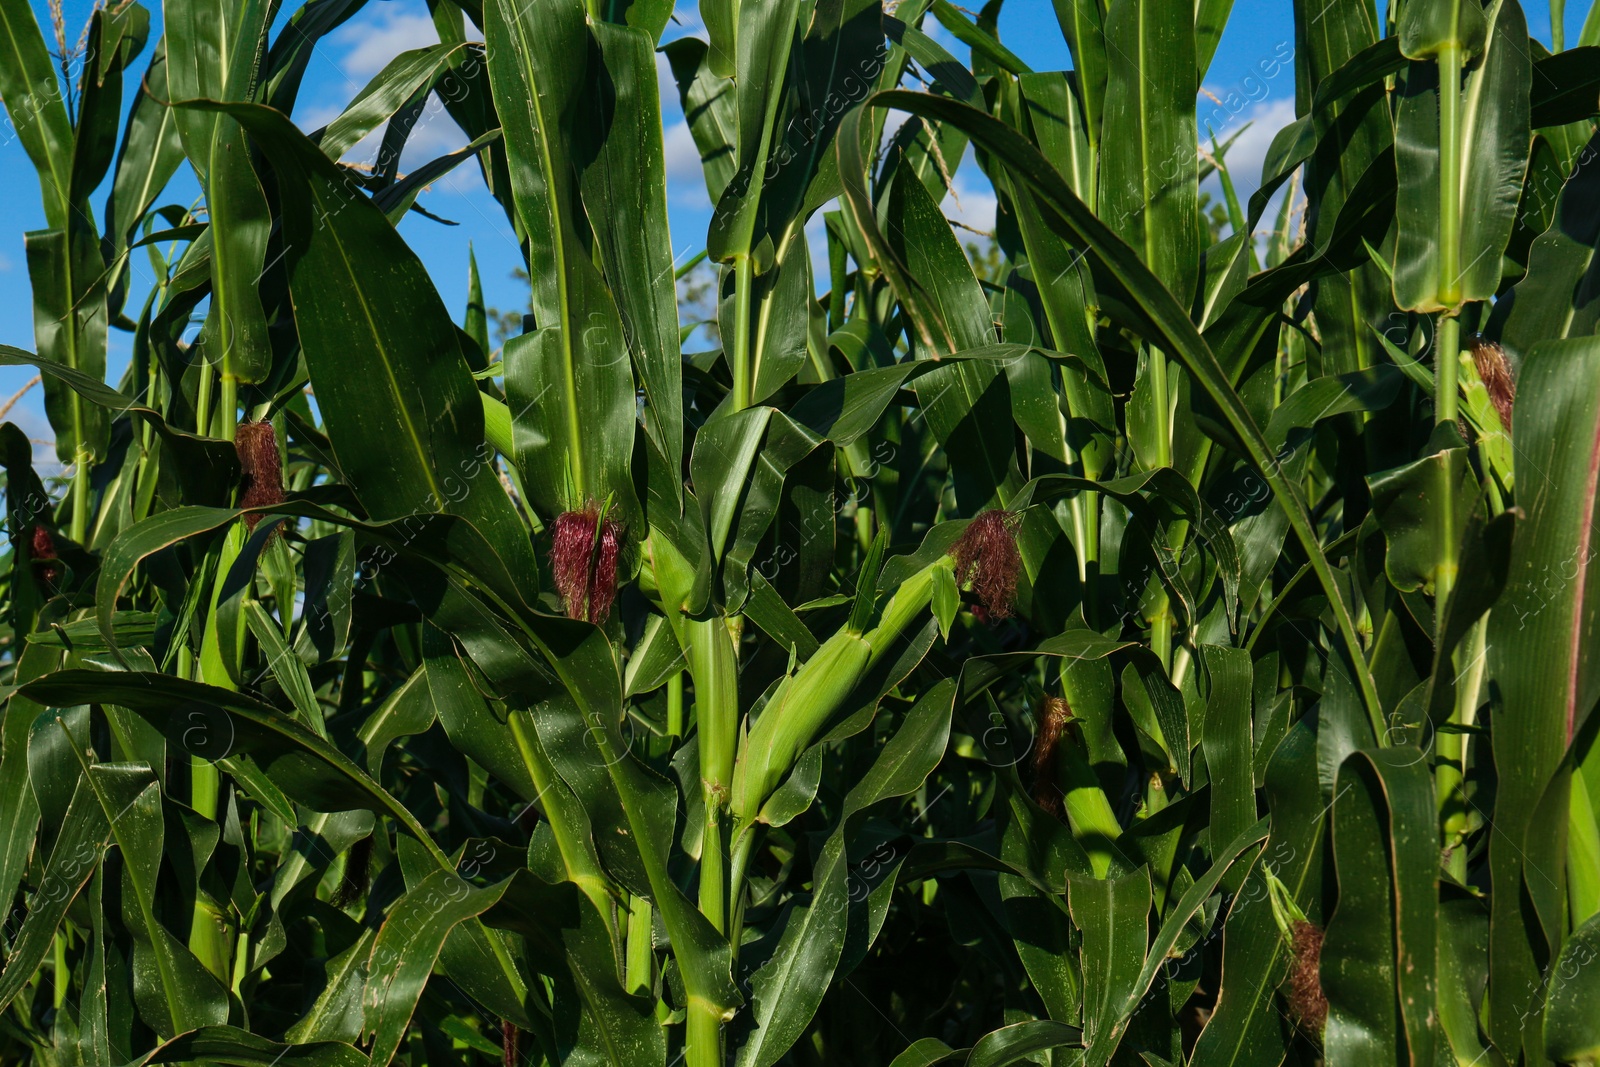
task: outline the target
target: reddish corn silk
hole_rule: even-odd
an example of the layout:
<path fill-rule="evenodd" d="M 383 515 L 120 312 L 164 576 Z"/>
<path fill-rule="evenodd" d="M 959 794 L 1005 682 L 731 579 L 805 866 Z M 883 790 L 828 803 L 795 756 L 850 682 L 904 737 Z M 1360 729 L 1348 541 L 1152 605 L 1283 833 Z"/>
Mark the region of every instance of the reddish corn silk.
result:
<path fill-rule="evenodd" d="M 1320 958 L 1324 935 L 1320 927 L 1307 921 L 1297 919 L 1292 926 L 1294 959 L 1288 979 L 1287 996 L 1298 1021 L 1308 1034 L 1318 1037 L 1322 1034 L 1329 1006 L 1320 981 Z"/>
<path fill-rule="evenodd" d="M 236 429 L 234 441 L 241 469 L 241 477 L 238 507 L 250 508 L 280 504 L 284 500 L 282 464 L 272 424 L 266 421 L 242 423 Z M 244 517 L 248 529 L 253 531 L 260 519 L 261 514 L 252 514 Z"/>
<path fill-rule="evenodd" d="M 521 1032 L 511 1021 L 502 1020 L 502 1059 L 503 1067 L 518 1067 L 522 1063 L 521 1044 L 520 1038 Z"/>
<path fill-rule="evenodd" d="M 1504 349 L 1498 344 L 1477 333 L 1469 341 L 1476 369 L 1486 389 L 1499 418 L 1502 427 L 1509 432 L 1512 424 L 1512 413 L 1516 392 L 1516 387 Z"/>
<path fill-rule="evenodd" d="M 1032 755 L 1032 794 L 1036 804 L 1049 814 L 1059 819 L 1062 815 L 1062 792 L 1057 780 L 1056 769 L 1063 732 L 1073 715 L 1068 701 L 1061 697 L 1046 695 L 1042 701 L 1039 712 L 1039 724 Z"/>
<path fill-rule="evenodd" d="M 567 512 L 557 517 L 553 526 L 551 560 L 554 582 L 568 617 L 601 624 L 608 619 L 616 597 L 617 568 L 621 544 L 621 525 L 610 518 L 601 521 L 598 506 L 592 501 L 581 510 Z"/>
<path fill-rule="evenodd" d="M 979 602 L 973 609 L 974 615 L 983 622 L 1003 620 L 1011 616 L 1021 560 L 1013 530 L 1018 516 L 1005 510 L 991 509 L 973 519 L 949 551 L 955 560 L 957 583 L 969 585 Z"/>
<path fill-rule="evenodd" d="M 34 524 L 31 531 L 30 544 L 30 554 L 32 559 L 36 561 L 43 561 L 58 559 L 54 538 L 50 531 L 42 525 Z"/>

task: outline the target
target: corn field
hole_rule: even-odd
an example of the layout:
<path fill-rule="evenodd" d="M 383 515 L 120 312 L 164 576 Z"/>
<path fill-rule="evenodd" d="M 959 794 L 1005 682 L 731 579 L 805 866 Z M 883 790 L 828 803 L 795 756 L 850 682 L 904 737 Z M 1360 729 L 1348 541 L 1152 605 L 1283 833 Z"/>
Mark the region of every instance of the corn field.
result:
<path fill-rule="evenodd" d="M 1035 71 L 1000 39 L 1000 0 L 971 13 L 947 0 L 701 0 L 699 35 L 671 35 L 672 0 L 428 0 L 439 43 L 400 54 L 318 130 L 290 119 L 315 51 L 365 0 L 167 0 L 157 22 L 137 0 L 98 4 L 83 28 L 24 0 L 0 0 L 0 97 L 37 176 L 44 219 L 0 299 L 31 306 L 35 350 L 0 345 L 0 365 L 41 376 L 56 463 L 38 463 L 24 429 L 0 425 L 8 543 L 0 560 L 0 1064 L 70 1065 L 744 1067 L 1492 1065 L 1597 1064 L 1600 1054 L 1600 231 L 1600 4 L 1569 47 L 1556 1 L 1552 53 L 1514 0 L 1292 0 L 1295 40 L 1259 71 L 1292 83 L 1294 108 L 1243 203 L 1202 89 L 1227 23 L 1260 13 L 1230 0 L 1059 0 L 1038 19 L 1072 69 Z M 466 307 L 448 307 L 399 224 L 452 168 L 474 169 L 520 245 L 529 313 L 493 342 L 475 264 Z M 705 234 L 670 231 L 663 116 L 676 91 L 714 209 Z M 976 164 L 998 206 L 982 263 L 945 213 L 962 162 Z M 422 108 L 442 106 L 471 142 L 402 174 L 399 157 Z M 677 240 L 712 268 L 706 324 L 680 309 Z M 125 374 L 108 374 L 108 341 L 132 347 Z"/>

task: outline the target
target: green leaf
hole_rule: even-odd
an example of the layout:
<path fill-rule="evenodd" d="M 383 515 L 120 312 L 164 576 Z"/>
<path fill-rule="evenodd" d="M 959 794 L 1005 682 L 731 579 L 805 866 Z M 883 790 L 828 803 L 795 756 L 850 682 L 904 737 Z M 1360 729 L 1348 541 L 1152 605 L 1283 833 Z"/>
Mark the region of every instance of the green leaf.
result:
<path fill-rule="evenodd" d="M 1560 1062 L 1591 1062 L 1600 1057 L 1600 1021 L 1592 1010 L 1600 995 L 1600 969 L 1591 966 L 1600 954 L 1600 916 L 1592 916 L 1567 939 L 1550 973 L 1544 1020 L 1545 1052 L 1553 1060 Z"/>
<path fill-rule="evenodd" d="M 1103 362 L 1095 344 L 1091 310 L 1096 303 L 1092 278 L 1083 255 L 1048 231 L 1042 207 L 1035 201 L 1035 194 L 1024 186 L 1013 190 L 1019 226 L 1028 257 L 1028 266 L 1056 347 L 1079 354 L 1092 371 L 1079 375 L 1063 368 L 1061 383 L 1066 400 L 1068 420 L 1063 437 L 1075 457 L 1081 457 L 1085 475 L 1096 479 L 1104 473 L 1111 453 L 1107 429 L 1115 423 L 1109 390 L 1102 387 L 1104 376 Z M 1083 127 L 1076 81 L 1068 74 L 1024 75 L 1019 81 L 1022 103 L 1037 142 L 1078 196 L 1088 203 L 1094 203 L 1094 164 Z"/>
<path fill-rule="evenodd" d="M 845 797 L 838 827 L 825 845 L 814 877 L 812 899 L 791 909 L 772 957 L 752 976 L 750 1017 L 755 1028 L 739 1051 L 738 1067 L 772 1067 L 805 1031 L 830 984 L 845 943 L 848 910 L 861 905 L 851 898 L 846 842 L 861 813 L 877 803 L 914 792 L 931 773 L 943 754 L 948 740 L 955 683 L 946 679 L 933 687 L 915 703 L 865 775 Z"/>
<path fill-rule="evenodd" d="M 1484 902 L 1470 899 L 1447 899 L 1440 901 L 1438 977 L 1440 1025 L 1457 1060 L 1490 1055 L 1479 1022 L 1479 1010 L 1488 977 L 1488 910 Z"/>
<path fill-rule="evenodd" d="M 166 44 L 164 37 L 157 42 L 151 61 L 135 93 L 114 173 L 112 190 L 106 206 L 105 232 L 112 242 L 110 251 L 113 276 L 130 269 L 120 255 L 133 245 L 134 237 L 147 212 L 183 162 L 184 154 L 172 108 L 165 104 L 171 98 L 167 75 Z M 110 284 L 114 315 L 120 310 L 123 286 L 114 281 Z"/>
<path fill-rule="evenodd" d="M 111 417 L 102 419 L 98 424 L 103 426 L 122 414 L 131 414 L 156 430 L 179 468 L 177 476 L 190 499 L 205 499 L 212 495 L 211 487 L 219 483 L 231 486 L 238 481 L 238 464 L 235 450 L 230 442 L 206 438 L 171 427 L 159 412 L 108 386 L 101 380 L 80 370 L 7 345 L 0 345 L 0 366 L 29 366 L 37 368 L 44 378 L 61 384 Z"/>
<path fill-rule="evenodd" d="M 1517 524 L 1506 588 L 1488 621 L 1488 669 L 1494 682 L 1495 710 L 1516 708 L 1515 714 L 1495 714 L 1492 740 L 1498 783 L 1490 861 L 1496 885 L 1524 885 L 1540 921 L 1533 921 L 1515 892 L 1494 894 L 1490 933 L 1490 956 L 1496 977 L 1490 988 L 1489 1034 L 1502 1049 L 1536 1044 L 1538 1035 L 1524 1017 L 1527 983 L 1540 981 L 1536 963 L 1549 932 L 1561 930 L 1565 894 L 1535 875 L 1530 857 L 1551 855 L 1566 820 L 1538 815 L 1546 794 L 1561 789 L 1563 758 L 1600 693 L 1600 665 L 1592 651 L 1600 646 L 1600 595 L 1589 578 L 1595 556 L 1591 532 L 1597 521 L 1600 451 L 1600 338 L 1587 337 L 1539 343 L 1524 361 L 1515 408 L 1517 496 L 1525 516 Z"/>
<path fill-rule="evenodd" d="M 421 91 L 432 84 L 467 52 L 467 46 L 438 44 L 403 52 L 394 58 L 362 88 L 340 114 L 313 137 L 329 159 L 337 161 L 375 129 L 387 122 Z M 398 164 L 398 160 L 389 163 L 381 149 L 372 167 L 375 173 Z"/>
<path fill-rule="evenodd" d="M 1109 72 L 1105 101 L 1105 126 L 1118 134 L 1102 139 L 1099 214 L 1114 232 L 1136 250 L 1140 258 L 1183 307 L 1188 308 L 1196 288 L 1199 247 L 1196 129 L 1193 103 L 1196 81 L 1195 7 L 1186 0 L 1128 0 L 1110 6 L 1105 27 Z"/>
<path fill-rule="evenodd" d="M 27 870 L 40 820 L 39 806 L 30 782 L 28 751 L 29 734 L 44 706 L 14 694 L 6 702 L 3 719 L 0 723 L 0 806 L 9 816 L 0 826 L 0 901 L 12 902 Z M 30 645 L 23 650 L 16 668 L 16 683 L 24 683 L 59 668 L 62 654 L 54 649 Z"/>
<path fill-rule="evenodd" d="M 607 281 L 616 300 L 627 346 L 645 395 L 644 425 L 666 460 L 675 470 L 681 466 L 683 449 L 682 414 L 682 364 L 679 340 L 675 260 L 668 224 L 665 162 L 653 38 L 648 32 L 596 22 L 590 26 L 605 65 L 592 66 L 591 134 L 595 141 L 595 159 L 582 169 L 580 184 Z M 672 482 L 681 495 L 681 483 Z"/>
<path fill-rule="evenodd" d="M 1448 535 L 1459 541 L 1482 497 L 1468 461 L 1468 452 L 1457 435 L 1449 431 L 1435 436 L 1429 445 L 1436 450 L 1413 463 L 1369 476 L 1374 516 L 1386 535 L 1387 547 L 1383 566 L 1394 588 L 1405 591 L 1423 590 L 1431 594 L 1443 578 L 1437 571 L 1440 542 Z M 1453 501 L 1455 514 L 1442 514 L 1439 501 Z M 1448 584 L 1454 586 L 1455 574 L 1448 575 Z M 1458 552 L 1452 551 L 1451 559 L 1458 558 Z"/>
<path fill-rule="evenodd" d="M 1004 1027 L 985 1035 L 972 1049 L 966 1061 L 966 1067 L 1001 1067 L 1022 1062 L 1035 1062 L 1030 1058 L 1038 1053 L 1061 1047 L 1080 1045 L 1082 1033 L 1078 1028 L 1049 1020 L 1032 1020 Z"/>
<path fill-rule="evenodd" d="M 1460 47 L 1468 58 L 1483 49 L 1486 32 L 1485 19 L 1481 6 L 1470 0 L 1427 0 L 1409 6 L 1397 21 L 1402 51 L 1409 59 L 1420 60 L 1436 56 L 1444 46 Z"/>
<path fill-rule="evenodd" d="M 1198 80 L 1203 83 L 1223 34 L 1233 6 L 1233 0 L 1203 0 L 1196 6 L 1195 21 L 1195 45 Z"/>
<path fill-rule="evenodd" d="M 1502 0 L 1491 12 L 1492 26 L 1484 59 L 1467 73 L 1460 91 L 1461 183 L 1456 205 L 1460 226 L 1458 262 L 1446 263 L 1440 241 L 1439 92 L 1455 90 L 1455 86 L 1440 87 L 1440 65 L 1416 56 L 1432 52 L 1407 43 L 1402 33 L 1402 50 L 1414 59 L 1405 76 L 1396 119 L 1396 167 L 1400 180 L 1396 214 L 1400 232 L 1393 256 L 1395 300 L 1401 308 L 1424 311 L 1454 310 L 1464 301 L 1489 299 L 1499 287 L 1502 255 L 1509 242 L 1528 158 L 1530 60 L 1526 24 L 1516 0 Z M 1456 6 L 1457 0 L 1412 4 L 1414 10 L 1435 12 Z M 1460 2 L 1464 22 L 1479 6 Z"/>
<path fill-rule="evenodd" d="M 1257 820 L 1252 762 L 1250 709 L 1252 675 L 1249 653 L 1242 649 L 1205 644 L 1201 651 L 1210 687 L 1201 742 L 1211 787 L 1210 828 L 1217 840 L 1231 840 L 1250 828 Z"/>
<path fill-rule="evenodd" d="M 283 115 L 255 105 L 227 105 L 272 160 L 294 206 L 285 223 L 297 327 L 304 356 L 344 479 L 355 491 L 374 520 L 442 512 L 465 517 L 495 546 L 523 582 L 538 574 L 528 537 L 493 469 L 477 390 L 461 352 L 456 329 L 421 263 L 380 212 Z"/>
<path fill-rule="evenodd" d="M 1197 382 L 1216 403 L 1257 469 L 1262 473 L 1311 562 L 1330 604 L 1340 638 L 1355 665 L 1356 680 L 1376 731 L 1382 711 L 1350 610 L 1316 534 L 1299 488 L 1288 480 L 1273 461 L 1270 449 L 1207 344 L 1194 328 L 1185 311 L 1137 258 L 1137 254 L 1106 228 L 1073 193 L 1044 160 L 1013 131 L 977 110 L 924 94 L 889 92 L 870 97 L 867 106 L 893 106 L 919 114 L 928 114 L 957 123 L 1009 167 L 1013 176 L 1037 191 L 1066 236 L 1083 244 L 1103 267 L 1133 296 L 1137 322 L 1131 323 L 1180 358 Z M 841 137 L 841 145 L 850 144 L 851 134 Z"/>
<path fill-rule="evenodd" d="M 1142 868 L 1129 874 L 1100 879 L 1067 871 L 1067 897 L 1074 924 L 1083 932 L 1081 959 L 1086 1000 L 1084 1007 L 1084 1036 L 1092 1048 L 1098 1047 L 1117 1030 L 1120 1013 L 1137 981 L 1145 956 L 1148 937 L 1147 922 L 1151 901 L 1149 872 Z"/>
<path fill-rule="evenodd" d="M 1292 949 L 1278 929 L 1261 869 L 1252 872 L 1230 907 L 1225 920 L 1223 944 L 1223 981 L 1214 1013 L 1196 1045 L 1192 1061 L 1198 1067 L 1244 1067 L 1248 1065 L 1282 1063 L 1291 1035 L 1285 1033 L 1275 992 Z M 1317 737 L 1310 718 L 1300 720 L 1278 746 L 1267 768 L 1266 785 L 1272 828 L 1262 863 L 1288 888 L 1292 899 L 1313 921 L 1319 919 L 1323 852 L 1322 835 L 1329 808 L 1317 780 Z"/>
<path fill-rule="evenodd" d="M 483 917 L 486 924 L 521 935 L 530 947 L 530 964 L 555 980 L 554 1006 L 558 1048 L 574 1061 L 598 1061 L 624 1067 L 634 1064 L 663 1064 L 666 1060 L 665 1035 L 654 1014 L 655 1004 L 650 998 L 630 995 L 618 984 L 615 954 L 601 915 L 566 884 L 546 885 L 528 871 L 516 871 L 498 902 Z"/>
<path fill-rule="evenodd" d="M 367 959 L 379 930 L 369 927 L 347 948 L 325 964 L 323 970 L 325 985 L 316 1000 L 301 1018 L 283 1035 L 295 1044 L 331 1040 L 354 1042 L 358 1040 L 364 1020 L 361 998 L 365 988 Z"/>
<path fill-rule="evenodd" d="M 1600 109 L 1600 48 L 1589 44 L 1535 59 L 1532 72 L 1531 123 L 1535 129 L 1564 125 L 1590 118 Z M 1591 9 L 1590 21 L 1600 29 L 1600 17 L 1594 16 Z"/>
<path fill-rule="evenodd" d="M 891 49 L 885 45 L 883 4 L 878 0 L 825 0 L 811 17 L 792 62 L 795 97 L 786 107 L 780 142 L 772 153 L 777 171 L 767 183 L 765 228 L 770 234 L 795 221 L 808 221 L 814 212 L 838 196 L 841 188 L 833 144 L 846 102 L 856 102 L 875 85 L 886 86 L 899 72 Z M 795 227 L 803 237 L 804 227 Z"/>
<path fill-rule="evenodd" d="M 274 221 L 238 118 L 195 103 L 201 100 L 239 102 L 251 99 L 272 13 L 264 0 L 203 0 L 172 9 L 166 24 L 168 88 L 178 106 L 175 118 L 184 149 L 204 189 L 212 239 L 211 262 L 212 302 L 203 339 L 223 377 L 248 382 L 264 381 L 271 368 L 272 352 L 259 286 L 263 275 L 267 242 Z"/>
<path fill-rule="evenodd" d="M 576 130 L 585 117 L 591 43 L 580 6 L 546 0 L 513 9 L 505 0 L 492 0 L 485 10 L 490 79 L 509 154 L 511 180 L 522 231 L 528 235 L 533 314 L 537 329 L 506 346 L 508 402 L 512 409 L 516 459 L 539 515 L 548 524 L 558 514 L 612 498 L 626 523 L 638 517 L 630 471 L 636 413 L 635 390 L 622 323 L 616 306 L 581 239 L 586 223 L 578 199 Z"/>
<path fill-rule="evenodd" d="M 1437 1030 L 1436 960 L 1438 936 L 1438 898 L 1437 823 L 1434 787 L 1426 754 L 1410 745 L 1351 754 L 1340 766 L 1333 812 L 1333 847 L 1339 894 L 1337 908 L 1328 921 L 1321 956 L 1321 977 L 1330 1004 L 1324 1041 L 1329 1056 L 1420 1065 L 1434 1065 Z"/>
<path fill-rule="evenodd" d="M 269 669 L 299 715 L 314 732 L 325 734 L 322 710 L 315 693 L 315 689 L 304 664 L 292 651 L 283 637 L 282 630 L 257 600 L 251 599 L 244 606 L 245 619 L 250 631 L 259 643 Z"/>
<path fill-rule="evenodd" d="M 751 255 L 772 152 L 781 137 L 775 121 L 785 94 L 788 66 L 799 7 L 798 0 L 772 0 L 766 3 L 733 4 L 737 17 L 736 68 L 735 72 L 737 128 L 735 173 L 717 201 L 707 238 L 709 256 L 720 263 Z M 712 33 L 711 69 L 718 71 L 720 52 L 716 33 Z"/>
<path fill-rule="evenodd" d="M 302 79 L 319 40 L 357 13 L 365 5 L 365 0 L 308 0 L 288 18 L 265 58 L 262 99 L 286 114 L 292 112 Z"/>
<path fill-rule="evenodd" d="M 60 671 L 24 686 L 24 696 L 55 707 L 86 703 L 114 703 L 131 709 L 153 725 L 174 735 L 174 740 L 200 746 L 201 752 L 247 755 L 287 794 L 314 810 L 342 811 L 360 807 L 391 817 L 435 854 L 438 849 L 408 809 L 383 789 L 333 745 L 286 715 L 245 695 L 218 687 L 149 672 L 69 669 Z"/>
<path fill-rule="evenodd" d="M 1053 7 L 1072 56 L 1074 69 L 1077 73 L 1077 87 L 1083 103 L 1085 131 L 1091 157 L 1100 144 L 1108 80 L 1107 40 L 1104 29 L 1105 10 L 1099 0 L 1053 0 Z M 1074 190 L 1089 204 L 1099 207 L 1091 186 L 1087 194 L 1081 189 Z M 1091 161 L 1088 171 L 1093 175 L 1095 168 Z"/>
<path fill-rule="evenodd" d="M 280 1043 L 233 1026 L 218 1025 L 201 1028 L 167 1041 L 148 1055 L 135 1061 L 135 1065 L 200 1062 L 239 1067 L 363 1067 L 370 1062 L 360 1051 L 348 1044 L 330 1041 L 314 1041 L 306 1043 Z"/>
<path fill-rule="evenodd" d="M 11 124 L 40 177 L 47 225 L 54 229 L 65 226 L 68 222 L 70 175 L 73 152 L 73 133 L 53 63 L 28 0 L 3 0 L 0 4 L 0 27 L 3 31 L 4 48 L 0 52 L 0 94 L 11 117 Z"/>
<path fill-rule="evenodd" d="M 711 201 L 716 204 L 736 172 L 735 128 L 737 123 L 736 91 L 732 80 L 715 72 L 708 44 L 697 37 L 682 37 L 667 44 L 662 50 L 667 57 L 678 87 L 680 102 L 689 130 L 699 152 L 704 178 Z"/>
<path fill-rule="evenodd" d="M 923 1038 L 916 1041 L 893 1060 L 890 1067 L 931 1067 L 958 1053 L 936 1038 Z"/>
<path fill-rule="evenodd" d="M 414 1012 L 449 935 L 460 924 L 479 915 L 498 902 L 510 884 L 509 880 L 494 886 L 476 889 L 451 870 L 434 870 L 410 889 L 390 910 L 372 947 L 363 1002 L 365 1017 L 362 1036 L 372 1038 L 372 1059 L 389 1063 L 403 1043 Z"/>
<path fill-rule="evenodd" d="M 33 289 L 34 333 L 42 357 L 95 381 L 103 380 L 106 370 L 105 274 L 98 236 L 80 219 L 66 229 L 32 230 L 24 237 L 29 279 Z M 87 405 L 52 375 L 45 387 L 46 412 L 56 434 L 56 454 L 63 463 L 77 462 L 79 449 L 98 459 L 107 446 L 109 421 L 100 409 Z"/>
<path fill-rule="evenodd" d="M 1540 340 L 1593 334 L 1600 323 L 1600 261 L 1595 254 L 1600 245 L 1600 152 L 1600 132 L 1582 150 L 1561 191 L 1553 223 L 1534 242 L 1529 254 L 1528 274 L 1513 290 L 1501 337 L 1511 349 L 1525 357 Z"/>
<path fill-rule="evenodd" d="M 859 137 L 859 113 L 845 119 L 839 139 L 839 165 L 847 209 L 878 264 L 893 285 L 904 312 L 916 327 L 918 343 L 926 349 L 925 356 L 941 356 L 994 344 L 997 340 L 989 308 L 966 257 L 933 198 L 907 170 L 897 171 L 889 192 L 886 232 L 879 226 L 876 207 L 865 186 L 866 168 Z"/>
<path fill-rule="evenodd" d="M 1263 819 L 1214 855 L 1212 867 L 1189 887 L 1176 902 L 1169 902 L 1165 917 L 1143 956 L 1143 967 L 1120 1003 L 1112 1002 L 1105 1016 L 1106 1025 L 1092 1035 L 1085 1062 L 1102 1067 L 1110 1061 L 1139 1006 L 1191 919 L 1216 890 L 1235 862 L 1247 856 L 1252 864 L 1256 854 L 1254 849 L 1267 835 L 1267 821 Z"/>
<path fill-rule="evenodd" d="M 123 859 L 125 915 L 134 941 L 132 959 L 134 996 L 142 1017 L 159 1034 L 172 1037 L 197 1027 L 225 1023 L 228 1015 L 227 992 L 193 952 L 176 939 L 157 918 L 156 892 L 164 845 L 162 790 L 149 766 L 114 764 L 88 767 L 86 779 L 99 803 Z M 126 907 L 128 895 L 133 896 L 132 907 Z"/>
<path fill-rule="evenodd" d="M 31 907 L 9 946 L 10 950 L 0 978 L 0 1010 L 8 1006 L 33 978 L 34 972 L 44 958 L 70 904 L 100 865 L 107 833 L 106 817 L 85 779 L 80 777 L 58 832 Z"/>

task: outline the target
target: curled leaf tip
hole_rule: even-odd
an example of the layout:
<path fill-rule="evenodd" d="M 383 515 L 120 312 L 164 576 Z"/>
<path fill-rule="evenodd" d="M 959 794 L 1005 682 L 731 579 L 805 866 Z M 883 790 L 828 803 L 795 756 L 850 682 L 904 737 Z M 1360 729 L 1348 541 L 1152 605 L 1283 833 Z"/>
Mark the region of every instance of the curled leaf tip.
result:
<path fill-rule="evenodd" d="M 241 476 L 238 506 L 244 509 L 282 504 L 284 498 L 282 464 L 273 427 L 270 421 L 242 423 L 236 428 L 234 442 L 241 469 Z M 260 513 L 243 516 L 247 528 L 253 531 L 260 519 Z"/>
<path fill-rule="evenodd" d="M 602 517 L 599 507 L 592 501 L 580 510 L 567 512 L 557 517 L 553 526 L 551 558 L 554 583 L 569 618 L 603 624 L 608 618 L 616 597 L 617 568 L 621 545 L 621 525 L 614 520 Z"/>
<path fill-rule="evenodd" d="M 1011 616 L 1021 559 L 1014 532 L 1018 515 L 1001 509 L 992 509 L 981 513 L 971 521 L 950 550 L 955 562 L 957 583 L 968 584 L 979 602 L 972 611 L 983 622 L 1003 620 Z"/>

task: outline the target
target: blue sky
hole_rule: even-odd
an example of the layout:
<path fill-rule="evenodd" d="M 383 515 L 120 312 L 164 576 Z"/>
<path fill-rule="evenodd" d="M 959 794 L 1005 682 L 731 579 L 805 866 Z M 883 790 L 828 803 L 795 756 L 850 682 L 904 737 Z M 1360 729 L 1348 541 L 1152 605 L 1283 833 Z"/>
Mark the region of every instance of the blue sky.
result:
<path fill-rule="evenodd" d="M 1226 125 L 1216 131 L 1219 141 L 1251 124 L 1228 157 L 1243 197 L 1257 185 L 1262 159 L 1274 133 L 1293 118 L 1293 73 L 1289 65 L 1275 78 L 1262 79 L 1259 62 L 1281 56 L 1294 39 L 1290 0 L 1238 0 L 1206 81 L 1206 90 L 1229 105 Z M 421 195 L 418 203 L 457 226 L 443 226 L 412 212 L 399 229 L 427 265 L 446 304 L 458 313 L 465 303 L 469 243 L 476 252 L 488 304 L 505 308 L 524 306 L 527 289 L 509 275 L 522 262 L 503 213 L 484 188 L 475 165 L 465 164 Z M 315 129 L 335 117 L 368 80 L 398 53 L 437 41 L 425 0 L 375 0 L 317 47 L 294 118 L 303 129 Z M 23 241 L 24 231 L 44 226 L 36 173 L 7 126 L 0 131 L 0 344 L 35 349 Z M 712 210 L 663 56 L 660 63 L 673 248 L 685 261 L 701 249 Z M 1036 70 L 1065 69 L 1071 62 L 1049 0 L 1009 0 L 1000 21 L 1000 35 L 1005 44 Z M 957 173 L 945 209 L 949 216 L 984 231 L 992 226 L 994 202 L 983 176 L 969 160 Z M 465 143 L 466 139 L 442 109 L 430 109 L 411 136 L 401 171 Z M 37 387 L 7 416 L 40 441 L 50 439 Z M 113 383 L 126 365 L 131 335 L 112 329 L 109 345 L 110 376 Z M 683 3 L 665 38 L 702 34 L 695 6 Z M 160 203 L 191 203 L 198 193 L 186 164 Z M 136 310 L 151 280 L 149 265 L 136 255 L 130 308 Z M 0 404 L 32 376 L 22 368 L 0 368 Z M 64 0 L 69 34 L 73 38 L 91 9 L 92 0 Z M 1549 10 L 1537 2 L 1527 13 L 1532 33 L 1549 42 Z M 1568 40 L 1574 40 L 1589 6 L 1580 2 L 1567 4 Z M 966 49 L 929 19 L 930 30 L 952 52 L 964 60 Z M 34 0 L 35 12 L 49 35 L 46 3 Z M 160 9 L 152 10 L 152 44 L 160 28 Z M 371 146 L 353 148 L 346 159 L 364 159 Z M 102 213 L 109 180 L 93 202 Z M 1202 114 L 1212 114 L 1216 104 L 1202 98 Z M 149 50 L 134 67 L 142 75 Z M 298 5 L 285 2 L 285 16 Z"/>

